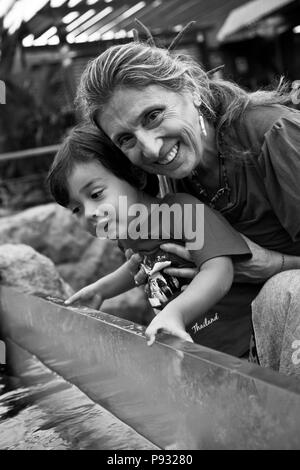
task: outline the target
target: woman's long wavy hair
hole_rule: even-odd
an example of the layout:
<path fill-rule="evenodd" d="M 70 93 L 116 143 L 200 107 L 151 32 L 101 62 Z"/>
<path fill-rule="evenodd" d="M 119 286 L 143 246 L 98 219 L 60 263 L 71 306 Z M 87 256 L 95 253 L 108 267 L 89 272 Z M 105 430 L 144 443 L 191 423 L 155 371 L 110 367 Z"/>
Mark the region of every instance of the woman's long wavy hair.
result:
<path fill-rule="evenodd" d="M 103 109 L 112 96 L 115 90 L 121 87 L 127 87 L 141 89 L 149 85 L 159 85 L 176 92 L 188 91 L 198 94 L 201 100 L 200 112 L 215 125 L 217 144 L 220 151 L 225 144 L 224 139 L 225 131 L 235 119 L 239 119 L 248 104 L 254 105 L 288 104 L 290 100 L 288 92 L 288 86 L 282 79 L 274 91 L 265 91 L 247 92 L 236 84 L 226 80 L 213 78 L 210 73 L 206 73 L 198 63 L 188 55 L 171 53 L 169 50 L 136 41 L 130 43 L 111 47 L 89 63 L 82 75 L 77 94 L 77 102 L 85 115 L 95 123 L 95 114 Z"/>

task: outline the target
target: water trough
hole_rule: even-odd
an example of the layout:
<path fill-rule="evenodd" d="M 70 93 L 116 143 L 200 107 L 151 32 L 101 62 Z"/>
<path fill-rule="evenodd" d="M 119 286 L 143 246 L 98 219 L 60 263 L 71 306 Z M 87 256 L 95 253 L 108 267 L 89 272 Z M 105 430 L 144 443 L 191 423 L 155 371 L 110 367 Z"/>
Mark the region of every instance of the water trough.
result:
<path fill-rule="evenodd" d="M 21 293 L 12 288 L 0 286 L 0 313 L 2 333 L 10 346 L 14 344 L 35 355 L 49 368 L 69 382 L 74 384 L 95 402 L 99 404 L 154 445 L 163 449 L 300 449 L 300 381 L 201 346 L 181 341 L 168 335 L 161 335 L 156 343 L 150 348 L 145 343 L 144 328 L 129 321 L 87 308 L 66 307 L 57 299 L 46 299 Z M 14 363 L 14 356 L 9 360 Z"/>

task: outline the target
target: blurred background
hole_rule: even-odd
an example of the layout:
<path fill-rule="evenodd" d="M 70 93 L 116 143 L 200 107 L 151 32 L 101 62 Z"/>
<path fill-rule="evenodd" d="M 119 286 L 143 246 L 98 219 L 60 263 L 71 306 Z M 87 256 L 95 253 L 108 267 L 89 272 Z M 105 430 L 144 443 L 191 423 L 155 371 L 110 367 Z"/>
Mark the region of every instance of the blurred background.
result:
<path fill-rule="evenodd" d="M 0 0 L 0 199 L 2 207 L 26 207 L 50 200 L 41 178 L 46 172 L 58 145 L 71 127 L 80 119 L 74 108 L 74 97 L 79 78 L 87 62 L 112 44 L 131 41 L 135 17 L 147 25 L 160 44 L 167 46 L 184 25 L 193 20 L 197 21 L 183 38 L 177 48 L 193 55 L 207 70 L 225 64 L 218 73 L 228 79 L 233 79 L 249 90 L 269 86 L 283 75 L 293 83 L 300 78 L 300 0 L 177 0 Z"/>

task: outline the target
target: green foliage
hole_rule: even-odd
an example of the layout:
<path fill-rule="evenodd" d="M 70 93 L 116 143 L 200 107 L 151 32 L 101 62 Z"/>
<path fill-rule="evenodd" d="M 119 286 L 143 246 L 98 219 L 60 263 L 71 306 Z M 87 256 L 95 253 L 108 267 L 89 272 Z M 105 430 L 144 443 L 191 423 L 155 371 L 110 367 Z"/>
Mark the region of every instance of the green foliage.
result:
<path fill-rule="evenodd" d="M 38 67 L 33 67 L 26 63 L 26 57 L 20 42 L 25 33 L 23 25 L 14 35 L 9 36 L 5 31 L 1 31 L 0 24 L 0 79 L 6 83 L 6 104 L 1 105 L 0 124 L 0 153 L 55 144 L 60 142 L 68 128 L 76 123 L 73 108 L 73 101 L 68 94 L 70 88 L 66 82 L 68 78 L 60 63 L 52 64 L 42 64 Z"/>

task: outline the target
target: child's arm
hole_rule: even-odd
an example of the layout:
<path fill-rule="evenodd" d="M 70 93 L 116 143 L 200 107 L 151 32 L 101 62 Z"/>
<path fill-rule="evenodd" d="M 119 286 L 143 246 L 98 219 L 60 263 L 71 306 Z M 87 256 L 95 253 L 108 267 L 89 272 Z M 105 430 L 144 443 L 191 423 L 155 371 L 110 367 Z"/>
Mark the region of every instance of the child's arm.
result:
<path fill-rule="evenodd" d="M 131 272 L 132 262 L 130 259 L 113 272 L 93 283 L 85 287 L 74 294 L 65 301 L 65 305 L 69 305 L 78 300 L 85 301 L 93 300 L 90 303 L 91 307 L 96 309 L 100 307 L 103 301 L 120 294 L 133 288 L 135 285 L 132 273 Z"/>
<path fill-rule="evenodd" d="M 146 336 L 148 339 L 148 345 L 152 345 L 159 330 L 163 330 L 185 340 L 192 341 L 190 336 L 185 329 L 187 325 L 197 319 L 215 305 L 221 299 L 222 299 L 229 290 L 232 284 L 234 271 L 231 258 L 227 256 L 221 256 L 209 260 L 203 263 L 198 274 L 180 295 L 170 302 L 151 322 L 146 331 Z"/>

